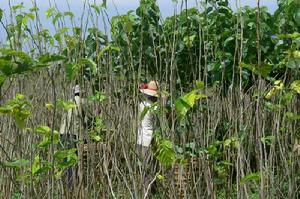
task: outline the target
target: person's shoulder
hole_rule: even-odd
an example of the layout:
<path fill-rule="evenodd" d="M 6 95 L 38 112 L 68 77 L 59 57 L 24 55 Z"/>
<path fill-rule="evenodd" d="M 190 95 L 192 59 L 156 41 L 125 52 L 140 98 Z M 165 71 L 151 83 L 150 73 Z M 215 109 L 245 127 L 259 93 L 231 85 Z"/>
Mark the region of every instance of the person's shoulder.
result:
<path fill-rule="evenodd" d="M 74 95 L 73 102 L 74 100 L 76 104 L 79 105 L 80 104 L 81 105 L 86 104 L 87 100 L 84 98 L 76 95 L 75 97 Z"/>

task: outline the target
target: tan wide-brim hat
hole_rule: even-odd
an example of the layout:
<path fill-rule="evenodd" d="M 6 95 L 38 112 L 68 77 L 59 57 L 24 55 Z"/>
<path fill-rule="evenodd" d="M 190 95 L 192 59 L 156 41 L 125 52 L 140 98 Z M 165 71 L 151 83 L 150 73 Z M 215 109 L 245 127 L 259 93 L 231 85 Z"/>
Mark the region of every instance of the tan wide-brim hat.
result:
<path fill-rule="evenodd" d="M 158 97 L 158 82 L 156 81 L 151 81 L 147 84 L 145 84 L 141 86 L 139 90 L 144 94 L 151 96 Z"/>

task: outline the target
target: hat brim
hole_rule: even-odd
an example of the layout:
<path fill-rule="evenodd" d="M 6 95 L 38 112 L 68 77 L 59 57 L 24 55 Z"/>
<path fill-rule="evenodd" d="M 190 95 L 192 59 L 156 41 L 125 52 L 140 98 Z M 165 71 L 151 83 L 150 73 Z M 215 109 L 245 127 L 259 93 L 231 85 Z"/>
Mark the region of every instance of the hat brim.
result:
<path fill-rule="evenodd" d="M 158 95 L 157 91 L 148 89 L 140 89 L 140 93 L 141 92 L 144 94 L 155 97 L 158 97 Z"/>

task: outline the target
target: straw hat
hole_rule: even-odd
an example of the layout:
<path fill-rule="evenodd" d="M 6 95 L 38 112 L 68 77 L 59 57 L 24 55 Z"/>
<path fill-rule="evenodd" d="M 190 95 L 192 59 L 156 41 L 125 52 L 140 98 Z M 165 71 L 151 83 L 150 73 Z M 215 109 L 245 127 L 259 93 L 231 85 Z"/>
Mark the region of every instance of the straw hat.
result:
<path fill-rule="evenodd" d="M 151 81 L 147 84 L 144 84 L 140 86 L 139 90 L 144 94 L 151 96 L 158 97 L 158 92 L 157 94 L 158 88 L 158 82 L 156 81 Z"/>

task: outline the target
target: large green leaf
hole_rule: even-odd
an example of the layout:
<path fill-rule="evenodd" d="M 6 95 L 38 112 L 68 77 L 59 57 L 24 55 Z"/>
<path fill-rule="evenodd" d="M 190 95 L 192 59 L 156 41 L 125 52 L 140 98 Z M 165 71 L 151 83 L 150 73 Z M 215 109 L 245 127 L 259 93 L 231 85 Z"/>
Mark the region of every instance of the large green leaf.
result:
<path fill-rule="evenodd" d="M 299 69 L 300 67 L 300 59 L 298 58 L 299 59 L 295 58 L 289 58 L 287 64 L 286 62 L 286 67 L 292 69 Z"/>
<path fill-rule="evenodd" d="M 34 159 L 32 166 L 32 175 L 36 175 L 48 172 L 52 167 L 51 168 L 51 163 L 47 161 L 41 159 L 39 155 L 37 155 Z"/>
<path fill-rule="evenodd" d="M 47 53 L 48 54 L 41 55 L 39 58 L 39 62 L 43 63 L 47 63 L 59 61 L 64 61 L 66 58 L 64 56 L 55 54 L 51 54 Z"/>
<path fill-rule="evenodd" d="M 56 11 L 54 7 L 49 7 L 46 11 L 46 13 L 45 11 L 46 19 L 48 19 L 53 16 Z"/>
<path fill-rule="evenodd" d="M 120 48 L 114 46 L 110 44 L 108 45 L 101 50 L 98 55 L 97 58 L 100 59 L 106 52 L 111 51 L 115 51 L 119 52 L 120 50 Z"/>
<path fill-rule="evenodd" d="M 300 51 L 297 50 L 292 52 L 292 57 L 296 59 L 300 59 Z"/>
<path fill-rule="evenodd" d="M 17 127 L 22 129 L 25 128 L 26 121 L 27 119 L 30 115 L 31 114 L 29 110 L 19 110 L 21 111 L 17 111 L 12 114 L 12 116 L 14 119 Z"/>
<path fill-rule="evenodd" d="M 12 11 L 15 11 L 20 10 L 24 8 L 24 4 L 22 1 L 21 3 L 16 5 L 12 6 Z"/>
<path fill-rule="evenodd" d="M 202 99 L 208 98 L 206 97 L 208 96 L 204 94 L 200 94 L 196 93 L 199 92 L 196 90 L 194 90 L 190 92 L 182 97 L 178 98 L 175 102 L 175 106 L 177 113 L 178 114 L 180 118 L 182 118 L 187 114 L 189 110 L 193 108 L 197 100 Z"/>
<path fill-rule="evenodd" d="M 36 132 L 43 135 L 49 135 L 51 132 L 51 128 L 47 126 L 39 126 L 35 129 L 35 133 Z"/>
<path fill-rule="evenodd" d="M 179 117 L 181 118 L 185 116 L 190 109 L 191 108 L 182 98 L 178 98 L 177 100 L 176 98 L 175 105 L 176 111 Z"/>
<path fill-rule="evenodd" d="M 182 97 L 182 98 L 191 108 L 194 107 L 195 104 L 197 100 L 202 99 L 208 98 L 207 97 L 207 95 L 203 94 L 198 94 L 197 91 L 198 90 L 194 90 Z"/>
<path fill-rule="evenodd" d="M 64 109 L 66 111 L 70 110 L 68 109 L 76 108 L 77 106 L 74 102 L 70 101 L 68 101 L 58 100 L 57 102 L 57 106 Z"/>
<path fill-rule="evenodd" d="M 282 90 L 283 90 L 284 86 L 283 82 L 280 80 L 278 80 L 274 82 L 274 87 L 267 93 L 265 97 L 266 99 L 270 99 L 277 94 Z"/>
<path fill-rule="evenodd" d="M 72 63 L 68 63 L 64 65 L 66 74 L 67 80 L 70 81 L 74 80 L 75 78 L 78 74 L 81 68 L 81 65 Z"/>
<path fill-rule="evenodd" d="M 60 18 L 63 17 L 63 13 L 60 12 L 56 13 L 56 14 L 52 20 L 52 24 L 55 25 Z"/>
<path fill-rule="evenodd" d="M 82 65 L 86 65 L 89 66 L 93 74 L 96 74 L 97 70 L 97 65 L 93 60 L 86 58 L 81 58 L 78 63 Z"/>
<path fill-rule="evenodd" d="M 26 102 L 25 96 L 21 94 L 17 94 L 15 98 L 10 100 L 0 107 L 0 114 L 7 114 L 13 118 L 17 127 L 23 129 L 27 120 L 30 115 L 31 114 L 29 110 L 30 104 L 27 100 Z"/>
<path fill-rule="evenodd" d="M 11 62 L 10 60 L 2 59 L 0 57 L 0 71 L 6 76 L 12 76 L 10 75 L 14 74 L 15 68 L 16 65 Z"/>
<path fill-rule="evenodd" d="M 260 75 L 265 78 L 268 76 L 273 69 L 274 66 L 270 64 L 265 64 L 261 66 L 257 66 L 249 64 L 242 63 L 241 66 L 241 67 L 249 70 L 255 74 L 258 75 Z"/>
<path fill-rule="evenodd" d="M 76 154 L 77 149 L 73 148 L 74 149 L 62 150 L 56 151 L 54 154 L 55 160 L 56 158 L 56 163 L 59 169 L 65 169 L 72 166 L 76 165 L 78 161 L 78 158 Z"/>
<path fill-rule="evenodd" d="M 176 154 L 173 145 L 173 143 L 169 140 L 162 139 L 158 141 L 158 146 L 156 151 L 155 152 L 155 156 L 159 162 L 165 166 L 169 167 L 172 165 L 176 158 Z"/>
<path fill-rule="evenodd" d="M 23 167 L 27 167 L 30 163 L 30 161 L 25 159 L 19 159 L 17 160 L 10 161 L 4 162 L 3 166 L 4 165 L 6 167 L 17 169 L 21 169 Z"/>
<path fill-rule="evenodd" d="M 43 139 L 38 145 L 39 148 L 45 148 L 49 146 L 52 142 L 51 141 L 51 135 L 45 135 Z M 57 131 L 53 131 L 53 144 L 58 144 L 59 140 L 59 133 Z"/>
<path fill-rule="evenodd" d="M 58 131 L 54 130 L 52 136 L 52 129 L 50 127 L 41 125 L 36 128 L 35 127 L 35 132 L 39 134 L 43 135 L 43 139 L 38 145 L 39 148 L 44 148 L 50 145 L 51 143 L 51 139 L 53 139 L 53 144 L 57 144 L 59 141 L 59 135 Z"/>
<path fill-rule="evenodd" d="M 294 81 L 293 81 L 290 87 L 291 89 L 299 94 L 300 94 L 300 80 L 296 80 Z"/>
<path fill-rule="evenodd" d="M 26 62 L 31 62 L 33 61 L 31 57 L 26 53 L 21 51 L 19 51 L 8 49 L 0 49 L 0 53 L 4 55 L 10 56 L 14 56 Z"/>

